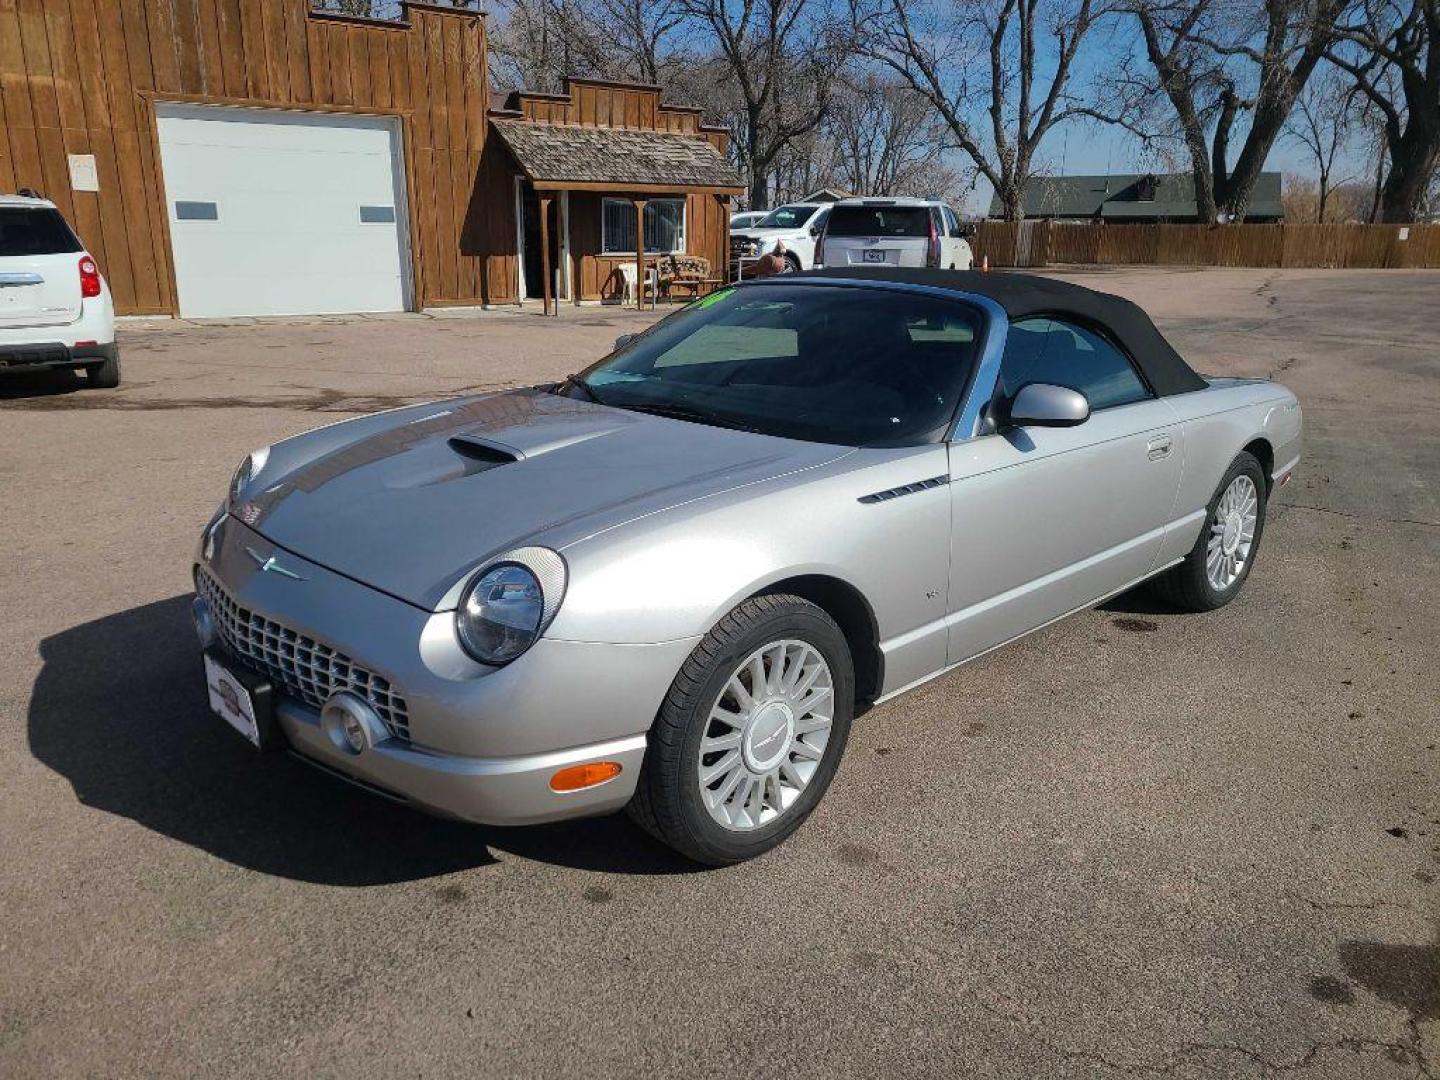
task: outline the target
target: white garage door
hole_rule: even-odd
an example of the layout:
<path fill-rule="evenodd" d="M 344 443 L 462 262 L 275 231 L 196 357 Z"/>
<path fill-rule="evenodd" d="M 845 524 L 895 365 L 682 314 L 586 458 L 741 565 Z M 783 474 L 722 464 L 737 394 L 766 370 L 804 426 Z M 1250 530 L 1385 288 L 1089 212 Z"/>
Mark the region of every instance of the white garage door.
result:
<path fill-rule="evenodd" d="M 254 109 L 160 104 L 156 109 L 181 315 L 189 317 L 389 311 L 410 307 L 401 142 L 397 119 Z"/>

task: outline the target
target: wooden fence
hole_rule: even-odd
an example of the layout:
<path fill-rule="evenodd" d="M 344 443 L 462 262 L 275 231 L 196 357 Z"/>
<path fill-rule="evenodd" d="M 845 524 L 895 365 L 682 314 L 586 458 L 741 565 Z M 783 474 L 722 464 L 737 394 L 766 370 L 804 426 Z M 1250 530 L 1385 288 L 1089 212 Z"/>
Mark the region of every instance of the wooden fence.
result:
<path fill-rule="evenodd" d="M 1182 265 L 1228 267 L 1440 268 L 1440 225 L 1264 224 L 1219 226 L 1174 224 L 1097 224 L 1031 220 L 1017 223 L 981 222 L 973 245 L 976 261 L 987 255 L 992 266 L 1044 266 L 1064 264 L 1113 265 Z"/>

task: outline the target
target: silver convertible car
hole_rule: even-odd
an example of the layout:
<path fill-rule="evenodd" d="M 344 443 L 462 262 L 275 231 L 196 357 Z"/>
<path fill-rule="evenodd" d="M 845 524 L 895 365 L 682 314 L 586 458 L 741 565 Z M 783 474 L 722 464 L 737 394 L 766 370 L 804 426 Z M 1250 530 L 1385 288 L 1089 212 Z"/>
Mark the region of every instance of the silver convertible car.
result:
<path fill-rule="evenodd" d="M 854 715 L 994 648 L 1149 579 L 1177 607 L 1204 612 L 1234 599 L 1254 565 L 1271 491 L 1289 478 L 1300 453 L 1301 413 L 1293 394 L 1271 382 L 1197 376 L 1135 305 L 1110 295 L 1026 275 L 860 269 L 802 274 L 725 289 L 687 306 L 563 383 L 408 407 L 315 430 L 249 454 L 198 545 L 194 610 L 213 709 L 260 748 L 282 748 L 371 791 L 436 813 L 481 823 L 522 824 L 626 809 L 641 826 L 692 859 L 715 865 L 749 858 L 780 844 L 813 810 L 838 770 Z"/>

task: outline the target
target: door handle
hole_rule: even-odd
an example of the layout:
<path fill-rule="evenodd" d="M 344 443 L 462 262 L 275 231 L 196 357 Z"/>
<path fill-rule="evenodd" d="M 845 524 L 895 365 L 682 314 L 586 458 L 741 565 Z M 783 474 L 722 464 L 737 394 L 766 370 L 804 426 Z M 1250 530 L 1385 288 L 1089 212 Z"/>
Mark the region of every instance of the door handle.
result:
<path fill-rule="evenodd" d="M 1147 442 L 1147 457 L 1151 460 L 1157 460 L 1165 458 L 1170 454 L 1173 447 L 1173 438 L 1168 434 L 1154 437 Z"/>

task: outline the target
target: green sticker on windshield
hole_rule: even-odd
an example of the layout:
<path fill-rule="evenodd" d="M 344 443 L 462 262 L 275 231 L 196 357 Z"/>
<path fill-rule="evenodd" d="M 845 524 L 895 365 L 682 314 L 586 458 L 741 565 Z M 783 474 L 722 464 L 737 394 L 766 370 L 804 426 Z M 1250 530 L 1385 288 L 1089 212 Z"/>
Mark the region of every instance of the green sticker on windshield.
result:
<path fill-rule="evenodd" d="M 735 292 L 732 286 L 712 293 L 702 298 L 695 303 L 696 309 L 702 309 L 710 306 Z"/>

